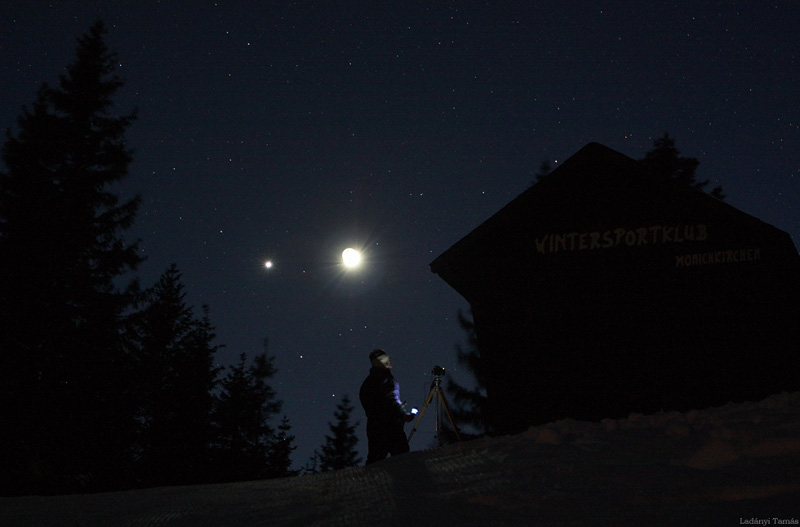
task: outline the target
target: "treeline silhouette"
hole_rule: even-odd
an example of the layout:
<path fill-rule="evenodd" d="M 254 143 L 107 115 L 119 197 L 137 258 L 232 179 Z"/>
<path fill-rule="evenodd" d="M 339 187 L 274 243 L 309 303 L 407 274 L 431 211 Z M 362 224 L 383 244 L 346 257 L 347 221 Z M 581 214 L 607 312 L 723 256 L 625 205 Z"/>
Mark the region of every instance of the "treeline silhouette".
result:
<path fill-rule="evenodd" d="M 264 340 L 264 352 L 224 368 L 215 364 L 215 336 L 207 305 L 198 314 L 187 304 L 179 270 L 174 264 L 165 270 L 156 284 L 143 288 L 134 274 L 143 259 L 138 240 L 126 241 L 125 232 L 132 226 L 142 198 L 121 201 L 108 187 L 126 176 L 133 157 L 125 142 L 125 133 L 136 117 L 135 111 L 123 116 L 113 112 L 113 97 L 124 83 L 114 72 L 115 56 L 104 44 L 105 27 L 100 20 L 78 39 L 76 57 L 54 87 L 43 84 L 31 108 L 23 107 L 15 134 L 9 128 L 1 155 L 6 169 L 0 173 L 0 450 L 0 495 L 12 495 L 90 492 L 149 486 L 233 481 L 296 475 L 290 458 L 295 447 L 289 419 L 285 414 L 277 427 L 271 424 L 281 411 L 281 403 L 268 381 L 277 372 Z M 345 414 L 335 434 L 356 435 Z M 338 466 L 334 459 L 323 459 L 322 467 Z M 342 439 L 353 450 L 355 442 Z"/>

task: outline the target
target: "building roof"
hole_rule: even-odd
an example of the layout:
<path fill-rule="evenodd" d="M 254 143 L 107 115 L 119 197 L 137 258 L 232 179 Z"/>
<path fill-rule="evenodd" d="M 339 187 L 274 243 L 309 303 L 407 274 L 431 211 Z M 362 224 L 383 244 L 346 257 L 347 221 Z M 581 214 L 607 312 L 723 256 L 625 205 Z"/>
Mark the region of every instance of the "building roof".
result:
<path fill-rule="evenodd" d="M 530 187 L 430 263 L 430 268 L 470 302 L 511 277 L 518 283 L 522 274 L 535 281 L 585 275 L 587 271 L 612 274 L 666 272 L 672 273 L 693 268 L 722 269 L 726 263 L 769 264 L 779 260 L 797 261 L 797 250 L 788 234 L 703 192 L 680 183 L 655 176 L 641 163 L 598 143 L 589 143 L 539 182 Z M 731 256 L 726 251 L 746 251 Z"/>

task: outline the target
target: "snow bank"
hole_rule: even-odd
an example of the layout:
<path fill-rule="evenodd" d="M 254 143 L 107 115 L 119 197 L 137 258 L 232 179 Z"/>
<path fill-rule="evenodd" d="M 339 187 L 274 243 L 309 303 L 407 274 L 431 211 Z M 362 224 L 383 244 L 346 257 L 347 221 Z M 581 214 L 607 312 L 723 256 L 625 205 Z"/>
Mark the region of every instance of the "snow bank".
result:
<path fill-rule="evenodd" d="M 650 415 L 634 414 L 619 420 L 604 420 L 599 423 L 565 420 L 530 429 L 520 436 L 541 444 L 557 445 L 567 443 L 587 447 L 592 444 L 611 441 L 627 433 L 631 439 L 638 437 L 647 442 L 660 441 L 666 446 L 671 443 L 684 445 L 671 463 L 702 470 L 718 469 L 744 458 L 756 459 L 787 455 L 800 455 L 800 422 L 797 415 L 800 410 L 800 392 L 778 394 L 756 403 L 730 403 L 722 407 L 685 412 L 662 412 Z"/>
<path fill-rule="evenodd" d="M 800 393 L 782 393 L 756 403 L 729 404 L 722 407 L 681 413 L 665 412 L 594 423 L 565 420 L 531 428 L 517 435 L 481 439 L 433 450 L 414 452 L 365 467 L 305 477 L 221 485 L 162 488 L 84 496 L 0 498 L 0 525 L 162 526 L 370 526 L 379 525 L 416 526 L 625 525 L 671 526 L 800 525 Z"/>

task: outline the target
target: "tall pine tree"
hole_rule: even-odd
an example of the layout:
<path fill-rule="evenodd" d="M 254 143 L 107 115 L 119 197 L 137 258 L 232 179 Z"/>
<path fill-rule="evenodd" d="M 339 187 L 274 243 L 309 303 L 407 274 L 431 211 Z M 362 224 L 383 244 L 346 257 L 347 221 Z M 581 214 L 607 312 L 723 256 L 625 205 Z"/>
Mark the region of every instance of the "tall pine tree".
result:
<path fill-rule="evenodd" d="M 126 176 L 132 155 L 125 142 L 125 133 L 135 114 L 120 115 L 113 110 L 112 98 L 124 82 L 113 72 L 116 62 L 104 43 L 105 26 L 98 21 L 78 40 L 76 59 L 62 74 L 56 87 L 43 84 L 31 109 L 23 108 L 16 135 L 10 129 L 1 155 L 7 170 L 0 174 L 0 360 L 1 399 L 4 421 L 0 449 L 1 485 L 6 492 L 40 491 L 89 490 L 113 484 L 127 467 L 134 406 L 127 381 L 128 371 L 121 341 L 122 323 L 137 291 L 135 280 L 120 288 L 124 276 L 141 262 L 136 243 L 126 243 L 123 234 L 132 224 L 140 202 L 139 197 L 123 202 L 108 188 Z"/>
<path fill-rule="evenodd" d="M 459 325 L 467 336 L 467 344 L 466 348 L 460 345 L 456 346 L 457 359 L 458 363 L 464 366 L 474 376 L 475 386 L 471 388 L 466 387 L 451 378 L 448 378 L 447 391 L 452 397 L 451 413 L 457 425 L 467 425 L 480 433 L 491 433 L 487 417 L 488 400 L 485 394 L 486 378 L 474 328 L 474 322 L 459 309 L 458 314 Z M 475 435 L 460 431 L 462 438 L 469 438 Z"/>
<path fill-rule="evenodd" d="M 267 459 L 267 477 L 274 478 L 294 476 L 298 474 L 298 471 L 291 469 L 292 462 L 291 457 L 293 451 L 297 448 L 294 442 L 295 436 L 290 434 L 291 426 L 288 417 L 284 415 L 273 438 L 270 443 Z"/>
<path fill-rule="evenodd" d="M 234 481 L 264 479 L 270 477 L 269 459 L 271 446 L 276 433 L 269 421 L 281 410 L 282 402 L 278 400 L 275 392 L 267 382 L 277 371 L 266 351 L 267 343 L 265 339 L 263 353 L 256 356 L 248 367 L 246 354 L 241 354 L 239 363 L 231 366 L 219 384 L 221 389 L 214 403 L 212 448 L 214 479 L 218 481 Z"/>
<path fill-rule="evenodd" d="M 323 472 L 358 466 L 361 460 L 355 448 L 358 441 L 355 431 L 358 422 L 350 424 L 350 414 L 354 411 L 349 398 L 346 394 L 339 403 L 334 415 L 336 422 L 328 424 L 332 435 L 327 435 L 325 444 L 321 448 L 321 453 L 319 458 L 320 470 Z"/>
<path fill-rule="evenodd" d="M 209 320 L 207 306 L 203 306 L 203 317 L 197 318 L 192 307 L 186 304 L 180 272 L 173 263 L 162 275 L 159 281 L 147 294 L 147 305 L 135 319 L 135 343 L 131 351 L 140 406 L 137 418 L 140 425 L 138 448 L 138 462 L 142 482 L 150 485 L 189 484 L 203 481 L 207 468 L 211 427 L 212 393 L 219 369 L 214 367 L 214 357 L 218 347 L 212 343 L 215 336 Z"/>
<path fill-rule="evenodd" d="M 700 190 L 705 190 L 710 180 L 697 181 L 696 170 L 700 163 L 696 158 L 682 157 L 675 145 L 675 140 L 666 133 L 662 137 L 654 141 L 653 149 L 647 152 L 641 162 L 651 170 L 655 175 L 667 179 L 671 179 Z M 724 193 L 721 185 L 712 189 L 710 194 L 719 199 L 724 199 Z"/>

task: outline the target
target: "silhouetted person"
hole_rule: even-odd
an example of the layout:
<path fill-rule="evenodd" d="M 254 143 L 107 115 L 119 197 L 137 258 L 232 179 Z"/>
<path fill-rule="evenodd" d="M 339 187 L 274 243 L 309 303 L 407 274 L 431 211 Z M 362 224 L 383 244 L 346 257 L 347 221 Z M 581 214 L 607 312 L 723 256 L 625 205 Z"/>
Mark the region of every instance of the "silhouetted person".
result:
<path fill-rule="evenodd" d="M 392 366 L 390 356 L 381 349 L 376 349 L 369 354 L 371 367 L 369 375 L 363 382 L 359 393 L 359 397 L 367 417 L 368 454 L 366 464 L 385 459 L 389 453 L 393 456 L 409 452 L 409 446 L 404 430 L 404 423 L 413 420 L 413 415 L 406 411 L 405 405 L 401 401 L 399 395 L 399 384 L 392 375 L 391 370 Z"/>

